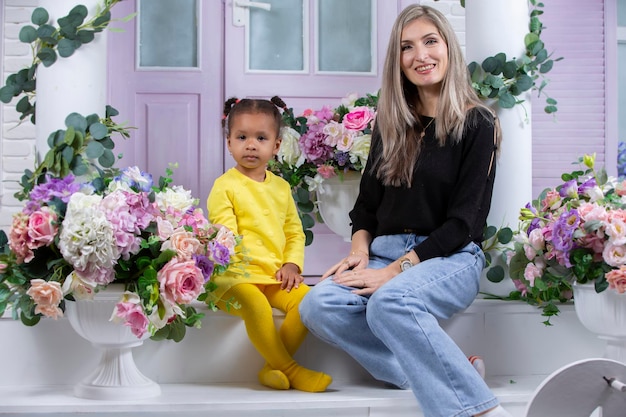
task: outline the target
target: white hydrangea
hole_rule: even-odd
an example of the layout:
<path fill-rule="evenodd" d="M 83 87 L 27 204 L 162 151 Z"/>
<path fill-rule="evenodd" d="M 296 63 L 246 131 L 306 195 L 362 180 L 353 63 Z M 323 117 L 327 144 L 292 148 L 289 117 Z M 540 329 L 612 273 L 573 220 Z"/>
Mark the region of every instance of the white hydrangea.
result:
<path fill-rule="evenodd" d="M 103 270 L 112 270 L 120 254 L 114 238 L 114 231 L 104 212 L 99 209 L 99 204 L 102 199 L 101 195 L 87 195 L 80 193 L 76 193 L 71 196 L 63 222 L 60 237 L 59 248 L 64 258 L 76 269 L 80 271 Z"/>

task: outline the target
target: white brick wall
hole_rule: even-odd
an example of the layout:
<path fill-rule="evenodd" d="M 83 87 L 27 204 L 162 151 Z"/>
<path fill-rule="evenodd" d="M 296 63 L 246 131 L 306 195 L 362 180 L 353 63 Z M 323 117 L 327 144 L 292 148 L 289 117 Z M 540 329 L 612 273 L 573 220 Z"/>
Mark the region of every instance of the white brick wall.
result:
<path fill-rule="evenodd" d="M 0 228 L 8 232 L 12 214 L 21 209 L 21 203 L 14 198 L 13 194 L 20 189 L 18 183 L 25 168 L 32 168 L 34 164 L 35 126 L 27 120 L 19 125 L 19 115 L 14 109 L 17 99 L 9 104 L 1 104 L 0 111 Z M 9 75 L 31 65 L 32 57 L 29 46 L 22 43 L 18 40 L 19 31 L 23 25 L 29 23 L 32 10 L 38 5 L 38 0 L 3 0 L 0 4 L 2 10 L 3 22 L 0 33 L 2 59 L 0 69 L 0 77 L 3 85 Z"/>

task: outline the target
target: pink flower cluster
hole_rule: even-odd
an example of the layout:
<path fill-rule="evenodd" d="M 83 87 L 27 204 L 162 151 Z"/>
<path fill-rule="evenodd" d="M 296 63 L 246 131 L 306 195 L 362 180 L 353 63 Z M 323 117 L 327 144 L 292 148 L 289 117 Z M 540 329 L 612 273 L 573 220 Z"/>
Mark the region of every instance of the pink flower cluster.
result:
<path fill-rule="evenodd" d="M 32 270 L 37 278 L 29 280 L 22 290 L 13 284 L 11 302 L 25 309 L 31 304 L 34 314 L 56 319 L 63 315 L 62 304 L 64 297 L 71 295 L 74 299 L 91 298 L 97 290 L 115 281 L 126 284 L 127 291 L 113 312 L 113 318 L 127 326 L 139 337 L 154 333 L 177 318 L 186 319 L 186 306 L 198 298 L 214 274 L 223 272 L 228 268 L 239 240 L 227 227 L 210 224 L 190 192 L 179 186 L 153 185 L 151 176 L 131 166 L 119 176 L 97 185 L 75 182 L 74 178 L 47 178 L 31 190 L 30 199 L 22 211 L 14 215 L 9 237 L 10 254 L 0 258 L 0 283 L 12 277 L 29 276 Z M 30 299 L 25 302 L 20 300 L 23 295 Z"/>
<path fill-rule="evenodd" d="M 600 291 L 609 288 L 621 293 L 626 292 L 626 211 L 622 207 L 626 207 L 626 182 L 619 183 L 616 179 L 597 174 L 594 170 L 594 157 L 586 156 L 584 160 L 589 169 L 584 175 L 582 171 L 570 174 L 571 179 L 554 189 L 544 191 L 541 198 L 526 206 L 521 212 L 521 230 L 515 237 L 515 249 L 507 253 L 510 275 L 521 295 L 540 304 L 552 298 L 563 301 L 572 298 L 571 284 L 575 281 L 580 283 L 595 282 Z"/>

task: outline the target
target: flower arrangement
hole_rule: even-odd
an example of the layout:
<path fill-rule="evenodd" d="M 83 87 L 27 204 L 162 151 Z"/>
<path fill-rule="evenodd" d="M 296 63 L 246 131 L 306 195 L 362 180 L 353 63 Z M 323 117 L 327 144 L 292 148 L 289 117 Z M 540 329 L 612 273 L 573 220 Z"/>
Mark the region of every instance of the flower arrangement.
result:
<path fill-rule="evenodd" d="M 578 161 L 586 168 L 562 175 L 564 183 L 555 188 L 544 190 L 538 198 L 521 210 L 519 231 L 512 233 L 513 248 L 504 251 L 510 276 L 517 289 L 504 299 L 521 300 L 541 308 L 543 316 L 549 317 L 560 313 L 556 303 L 571 300 L 573 296 L 572 283 L 594 283 L 596 292 L 615 291 L 621 294 L 626 293 L 626 182 L 607 176 L 605 169 L 595 170 L 595 155 L 586 155 Z"/>
<path fill-rule="evenodd" d="M 342 101 L 340 106 L 333 109 L 327 105 L 318 110 L 307 109 L 300 115 L 296 117 L 292 108 L 284 107 L 283 118 L 285 125 L 281 133 L 282 141 L 276 160 L 271 162 L 270 169 L 285 179 L 290 183 L 305 231 L 307 246 L 312 242 L 313 234 L 309 229 L 315 225 L 314 216 L 316 212 L 315 202 L 311 200 L 311 192 L 324 193 L 324 180 L 336 176 L 341 176 L 348 171 L 362 171 L 366 164 L 370 148 L 372 131 L 375 120 L 378 95 L 368 94 L 362 98 L 356 94 L 349 94 Z"/>
<path fill-rule="evenodd" d="M 109 119 L 103 122 L 73 114 L 66 120 L 67 130 L 51 135 L 52 146 L 45 159 L 34 173 L 27 170 L 22 180 L 23 190 L 15 195 L 26 202 L 23 209 L 14 215 L 9 235 L 0 230 L 0 315 L 10 306 L 14 320 L 19 317 L 25 325 L 35 325 L 44 317 L 57 318 L 63 316 L 66 301 L 93 298 L 94 294 L 112 283 L 124 283 L 126 291 L 112 312 L 112 319 L 129 327 L 139 339 L 147 333 L 155 340 L 165 339 L 182 340 L 187 327 L 199 327 L 202 316 L 191 304 L 196 299 L 202 300 L 214 289 L 211 277 L 225 271 L 229 266 L 239 239 L 227 228 L 209 223 L 189 191 L 180 186 L 172 185 L 172 168 L 155 184 L 151 175 L 134 166 L 121 170 L 99 167 L 87 155 L 75 164 L 58 163 L 71 153 L 91 155 L 97 144 L 114 131 L 127 132 Z M 72 166 L 81 176 L 65 171 Z M 81 137 L 80 143 L 73 143 L 74 135 Z M 69 139 L 54 143 L 56 136 Z"/>

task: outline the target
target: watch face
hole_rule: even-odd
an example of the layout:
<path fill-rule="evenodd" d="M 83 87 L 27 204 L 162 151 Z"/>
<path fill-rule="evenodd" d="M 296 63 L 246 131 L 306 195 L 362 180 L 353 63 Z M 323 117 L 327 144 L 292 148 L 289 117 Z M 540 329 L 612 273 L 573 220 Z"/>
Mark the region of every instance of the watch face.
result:
<path fill-rule="evenodd" d="M 413 265 L 410 260 L 406 259 L 405 259 L 403 260 L 402 260 L 400 265 L 402 271 L 405 271 L 412 267 Z"/>

